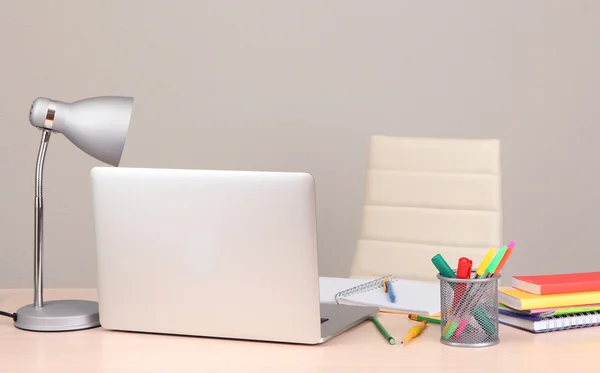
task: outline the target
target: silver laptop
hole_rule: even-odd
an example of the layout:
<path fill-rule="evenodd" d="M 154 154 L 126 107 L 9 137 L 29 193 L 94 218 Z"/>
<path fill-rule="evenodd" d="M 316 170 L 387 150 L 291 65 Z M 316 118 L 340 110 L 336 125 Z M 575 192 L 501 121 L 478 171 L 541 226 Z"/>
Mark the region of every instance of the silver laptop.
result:
<path fill-rule="evenodd" d="M 93 204 L 96 240 L 100 321 L 103 328 L 115 330 L 307 344 L 321 343 L 357 325 L 376 313 L 378 308 L 320 304 L 317 251 L 317 233 L 314 179 L 307 173 L 97 167 L 92 170 Z"/>

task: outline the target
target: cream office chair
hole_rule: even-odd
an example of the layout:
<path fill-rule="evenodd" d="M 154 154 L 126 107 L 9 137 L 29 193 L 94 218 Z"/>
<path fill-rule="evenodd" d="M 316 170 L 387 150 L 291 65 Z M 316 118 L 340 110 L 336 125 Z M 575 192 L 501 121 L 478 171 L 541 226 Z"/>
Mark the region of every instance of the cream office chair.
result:
<path fill-rule="evenodd" d="M 502 211 L 500 145 L 498 140 L 414 138 L 406 138 L 386 136 L 373 136 L 371 140 L 360 235 L 351 270 L 351 277 L 377 277 L 391 274 L 401 278 L 424 281 L 437 281 L 436 270 L 431 261 L 434 255 L 440 253 L 454 270 L 459 258 L 465 256 L 473 260 L 474 270 L 491 247 L 498 248 L 503 245 L 502 232 Z"/>

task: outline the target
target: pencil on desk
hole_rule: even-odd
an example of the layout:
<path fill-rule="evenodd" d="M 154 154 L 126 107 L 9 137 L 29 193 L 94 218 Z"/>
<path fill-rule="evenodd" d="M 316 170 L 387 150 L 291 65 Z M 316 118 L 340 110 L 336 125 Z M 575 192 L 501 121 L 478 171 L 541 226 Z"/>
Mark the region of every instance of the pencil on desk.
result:
<path fill-rule="evenodd" d="M 422 333 L 426 326 L 428 322 L 424 320 L 419 324 L 410 329 L 406 336 L 405 336 L 401 342 L 401 344 L 405 344 L 409 341 L 417 337 Z"/>
<path fill-rule="evenodd" d="M 376 317 L 372 316 L 371 321 L 375 324 L 377 328 L 383 336 L 387 339 L 389 343 L 393 345 L 395 344 L 395 340 L 383 326 L 377 319 Z"/>
<path fill-rule="evenodd" d="M 410 314 L 409 313 L 408 318 L 415 321 L 426 321 L 430 323 L 437 324 L 441 324 L 441 320 L 437 318 L 428 317 L 414 314 Z"/>

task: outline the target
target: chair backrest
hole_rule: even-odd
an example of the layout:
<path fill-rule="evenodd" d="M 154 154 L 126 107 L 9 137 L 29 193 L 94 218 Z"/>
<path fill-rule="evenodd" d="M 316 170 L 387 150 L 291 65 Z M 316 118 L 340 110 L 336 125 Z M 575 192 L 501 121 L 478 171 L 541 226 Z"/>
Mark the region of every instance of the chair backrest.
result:
<path fill-rule="evenodd" d="M 441 254 L 452 268 L 456 268 L 459 258 L 464 256 L 472 259 L 474 270 L 490 248 L 498 248 L 503 244 L 502 233 L 502 203 L 501 180 L 500 141 L 495 139 L 462 139 L 408 138 L 374 135 L 371 140 L 360 235 L 351 271 L 351 277 L 377 277 L 391 274 L 401 278 L 425 281 L 436 281 L 437 272 L 430 259 L 436 254 Z"/>

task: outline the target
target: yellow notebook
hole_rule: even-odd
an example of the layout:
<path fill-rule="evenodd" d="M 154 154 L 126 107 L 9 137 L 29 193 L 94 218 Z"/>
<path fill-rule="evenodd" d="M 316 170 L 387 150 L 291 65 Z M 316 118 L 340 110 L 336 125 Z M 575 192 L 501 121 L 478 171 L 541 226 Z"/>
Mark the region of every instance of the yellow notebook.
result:
<path fill-rule="evenodd" d="M 538 295 L 530 293 L 513 288 L 507 288 L 505 289 L 499 289 L 499 302 L 516 309 L 521 310 L 527 310 L 545 308 L 552 308 L 570 306 L 575 306 L 600 303 L 600 291 L 569 293 L 542 295 Z"/>

